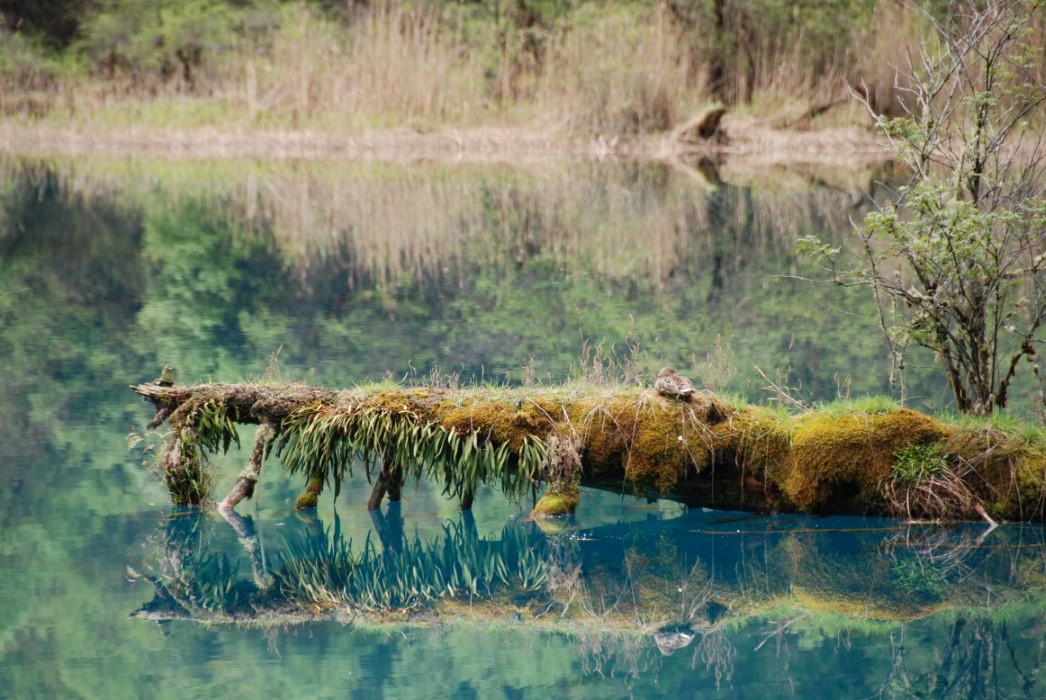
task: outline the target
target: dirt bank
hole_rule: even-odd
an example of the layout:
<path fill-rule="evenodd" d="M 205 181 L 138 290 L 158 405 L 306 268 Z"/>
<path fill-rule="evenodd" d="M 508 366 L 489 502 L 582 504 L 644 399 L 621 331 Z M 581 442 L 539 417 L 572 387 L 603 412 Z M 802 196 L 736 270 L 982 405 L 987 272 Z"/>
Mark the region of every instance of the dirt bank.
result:
<path fill-rule="evenodd" d="M 608 139 L 567 137 L 550 130 L 514 127 L 447 128 L 428 130 L 404 129 L 372 130 L 356 132 L 221 127 L 177 128 L 136 127 L 117 129 L 8 121 L 0 122 L 0 148 L 12 154 L 39 155 L 138 155 L 150 157 L 198 159 L 235 158 L 368 160 L 394 162 L 436 161 L 478 163 L 538 163 L 553 159 L 616 159 L 667 160 L 705 157 L 754 166 L 811 163 L 862 167 L 888 160 L 893 156 L 884 141 L 867 130 L 852 127 L 806 131 L 774 129 L 747 118 L 725 119 L 720 137 L 700 142 L 685 142 L 673 134 Z"/>

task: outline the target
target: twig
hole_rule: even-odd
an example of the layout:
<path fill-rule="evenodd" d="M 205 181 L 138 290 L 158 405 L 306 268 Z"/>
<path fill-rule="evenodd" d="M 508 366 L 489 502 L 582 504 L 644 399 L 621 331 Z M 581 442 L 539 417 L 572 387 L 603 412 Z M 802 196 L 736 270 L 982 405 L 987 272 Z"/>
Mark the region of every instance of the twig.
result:
<path fill-rule="evenodd" d="M 998 526 L 998 523 L 992 519 L 989 515 L 979 503 L 974 503 L 974 508 L 980 517 L 987 522 L 991 530 Z"/>

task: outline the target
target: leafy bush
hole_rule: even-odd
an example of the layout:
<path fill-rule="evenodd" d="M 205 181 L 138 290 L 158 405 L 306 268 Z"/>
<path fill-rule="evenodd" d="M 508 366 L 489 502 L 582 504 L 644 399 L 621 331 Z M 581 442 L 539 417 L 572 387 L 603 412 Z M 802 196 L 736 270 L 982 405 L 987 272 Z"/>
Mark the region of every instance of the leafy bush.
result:
<path fill-rule="evenodd" d="M 155 77 L 165 80 L 177 78 L 190 88 L 194 87 L 203 67 L 217 67 L 226 56 L 243 43 L 242 31 L 249 11 L 258 7 L 209 2 L 205 0 L 104 0 L 100 12 L 84 19 L 80 47 L 93 61 L 96 67 L 110 76 L 125 73 L 138 80 Z"/>

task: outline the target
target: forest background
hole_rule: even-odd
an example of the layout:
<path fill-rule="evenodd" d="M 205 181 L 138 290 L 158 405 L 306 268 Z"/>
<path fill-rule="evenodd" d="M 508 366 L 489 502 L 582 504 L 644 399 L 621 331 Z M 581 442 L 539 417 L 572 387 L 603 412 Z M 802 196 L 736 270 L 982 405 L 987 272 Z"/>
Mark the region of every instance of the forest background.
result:
<path fill-rule="evenodd" d="M 948 23 L 954 4 L 938 0 L 918 4 L 861 0 L 792 3 L 781 0 L 676 0 L 607 2 L 602 0 L 435 0 L 358 2 L 254 0 L 0 0 L 0 114 L 12 118 L 100 128 L 213 126 L 334 130 L 503 126 L 536 128 L 546 133 L 608 139 L 667 131 L 715 103 L 779 129 L 869 124 L 868 110 L 851 98 L 863 94 L 874 111 L 890 116 L 900 113 L 898 68 L 905 67 L 908 48 L 933 35 L 932 22 Z M 1046 42 L 1046 13 L 1039 13 L 1031 28 L 1031 44 Z"/>

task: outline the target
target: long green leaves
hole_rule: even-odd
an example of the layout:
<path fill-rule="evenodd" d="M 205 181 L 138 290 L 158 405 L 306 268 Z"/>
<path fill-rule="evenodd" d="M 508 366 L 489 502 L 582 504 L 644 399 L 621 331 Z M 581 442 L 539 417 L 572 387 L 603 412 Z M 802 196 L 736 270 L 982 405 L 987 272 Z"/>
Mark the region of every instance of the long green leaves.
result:
<path fill-rule="evenodd" d="M 499 488 L 511 498 L 523 498 L 534 486 L 546 448 L 539 438 L 527 435 L 517 453 L 506 443 L 496 444 L 490 437 L 474 432 L 460 433 L 433 422 L 426 422 L 407 409 L 395 412 L 364 406 L 336 407 L 319 404 L 298 410 L 282 425 L 276 451 L 288 472 L 321 477 L 339 493 L 342 479 L 351 475 L 354 460 L 362 462 L 369 478 L 382 465 L 416 479 L 428 478 L 442 484 L 444 495 L 459 497 L 474 493 L 480 483 Z"/>
<path fill-rule="evenodd" d="M 197 442 L 211 452 L 217 452 L 220 448 L 223 453 L 227 451 L 233 441 L 240 448 L 240 442 L 236 424 L 239 418 L 238 414 L 234 411 L 230 412 L 228 404 L 212 399 L 201 404 L 197 409 L 195 422 Z"/>

